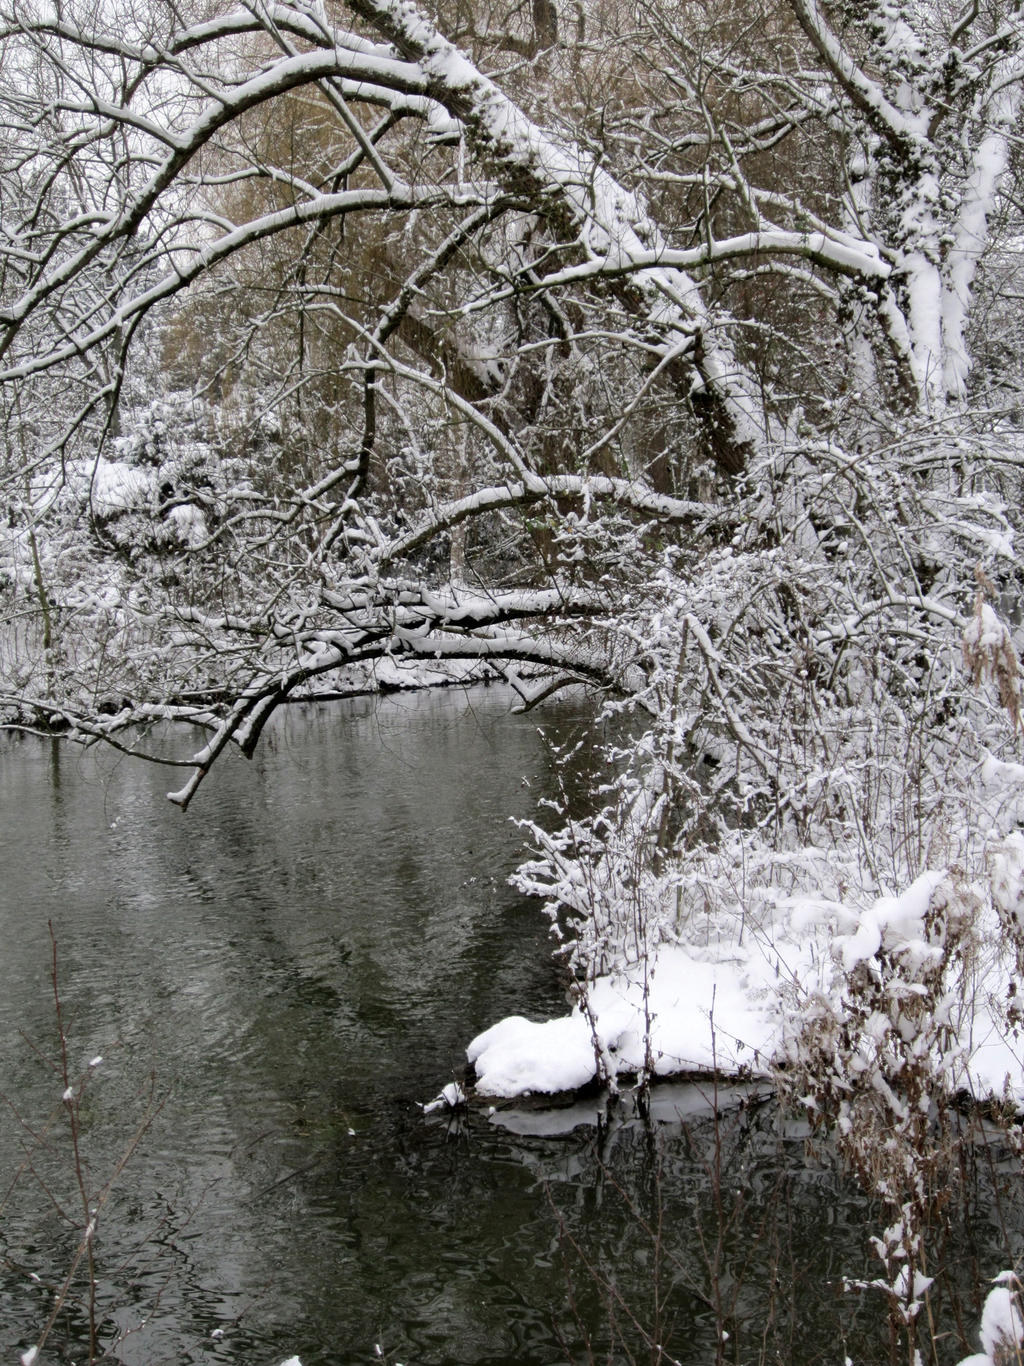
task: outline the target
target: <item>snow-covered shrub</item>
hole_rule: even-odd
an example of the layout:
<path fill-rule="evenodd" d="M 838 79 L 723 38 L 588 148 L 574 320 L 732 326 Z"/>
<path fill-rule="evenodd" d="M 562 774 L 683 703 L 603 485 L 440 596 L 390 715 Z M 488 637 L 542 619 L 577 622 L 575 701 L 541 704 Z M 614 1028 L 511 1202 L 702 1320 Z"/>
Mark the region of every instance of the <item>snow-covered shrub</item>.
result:
<path fill-rule="evenodd" d="M 950 1190 L 964 1132 L 954 1104 L 964 1094 L 1022 1097 L 1024 1080 L 1018 1047 L 1024 914 L 1023 766 L 994 756 L 1013 751 L 1020 725 L 1017 641 L 999 609 L 1017 593 L 1009 499 L 1016 483 L 989 463 L 984 443 L 962 430 L 939 443 L 908 426 L 897 438 L 904 467 L 794 438 L 760 474 L 733 520 L 733 534 L 701 557 L 680 550 L 659 562 L 621 629 L 644 681 L 630 690 L 635 737 L 612 758 L 623 774 L 597 816 L 533 838 L 540 855 L 521 873 L 521 886 L 545 897 L 569 943 L 561 950 L 583 987 L 647 960 L 653 972 L 666 944 L 682 945 L 729 971 L 777 1022 L 773 1046 L 758 1062 L 777 1064 L 786 1100 L 837 1139 L 853 1170 L 888 1212 L 876 1244 L 894 1333 L 912 1349 L 929 1273 L 929 1238 Z M 727 1036 L 723 993 L 714 1023 Z M 1012 436 L 1004 450 L 1008 469 L 1016 452 Z"/>
<path fill-rule="evenodd" d="M 924 1238 L 928 1225 L 955 1179 L 955 1153 L 960 1133 L 951 1108 L 954 1093 L 966 1084 L 975 978 L 980 950 L 982 892 L 953 871 L 924 873 L 900 896 L 882 897 L 861 913 L 851 933 L 835 936 L 819 984 L 800 982 L 790 987 L 790 1010 L 779 1074 L 784 1097 L 805 1110 L 813 1123 L 831 1131 L 867 1191 L 882 1201 L 894 1220 L 874 1244 L 886 1270 L 883 1285 L 910 1335 L 927 1282 Z"/>
<path fill-rule="evenodd" d="M 617 1087 L 618 1064 L 602 1044 L 602 1031 L 592 1013 L 591 991 L 600 978 L 627 981 L 631 971 L 651 966 L 660 936 L 665 887 L 650 858 L 650 847 L 657 837 L 657 806 L 641 783 L 629 774 L 622 776 L 607 795 L 613 798 L 596 817 L 569 820 L 556 833 L 535 822 L 523 823 L 535 847 L 535 856 L 521 865 L 513 881 L 522 892 L 544 898 L 560 948 L 557 952 L 572 984 L 572 994 L 589 1021 L 598 1077 L 614 1091 Z M 648 1047 L 643 1075 L 653 1071 Z M 649 1020 L 645 1039 L 650 1040 Z"/>
<path fill-rule="evenodd" d="M 230 516 L 249 506 L 252 490 L 243 470 L 222 457 L 210 440 L 209 413 L 189 395 L 169 394 L 122 413 L 122 434 L 91 454 L 41 462 L 27 478 L 23 497 L 11 504 L 0 547 L 0 569 L 14 597 L 0 645 L 12 657 L 7 677 L 39 702 L 76 711 L 119 709 L 128 699 L 166 691 L 166 675 L 177 672 L 176 690 L 203 692 L 223 686 L 231 660 L 208 649 L 206 642 L 167 639 L 165 624 L 182 611 L 223 602 L 226 588 L 234 602 L 245 586 L 240 578 L 225 578 L 218 533 Z"/>

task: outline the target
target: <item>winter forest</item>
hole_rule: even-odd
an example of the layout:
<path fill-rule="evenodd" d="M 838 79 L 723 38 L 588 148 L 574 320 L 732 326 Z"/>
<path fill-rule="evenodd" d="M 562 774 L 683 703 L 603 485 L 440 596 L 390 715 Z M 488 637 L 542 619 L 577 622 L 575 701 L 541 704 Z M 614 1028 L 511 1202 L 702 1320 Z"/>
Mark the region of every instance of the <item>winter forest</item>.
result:
<path fill-rule="evenodd" d="M 815 1134 L 828 1135 L 878 1206 L 876 1293 L 891 1322 L 893 1361 L 956 1359 L 927 1335 L 928 1237 L 965 1143 L 964 1098 L 1000 1117 L 1002 1141 L 1022 1147 L 1016 1118 L 1024 1102 L 1024 801 L 1021 572 L 1016 543 L 1024 489 L 1024 14 L 1016 0 L 447 0 L 427 9 L 407 0 L 0 0 L 0 725 L 142 754 L 167 765 L 171 801 L 198 820 L 225 751 L 254 752 L 286 702 L 374 686 L 496 677 L 541 726 L 548 701 L 575 689 L 614 729 L 586 811 L 537 810 L 515 880 L 548 910 L 572 999 L 562 1020 L 499 1022 L 469 1049 L 480 1096 L 622 1087 L 695 1071 L 766 1077 Z M 983 1345 L 991 1361 L 1022 1335 L 1015 1308 Z M 203 748 L 184 754 L 169 721 L 203 729 Z"/>

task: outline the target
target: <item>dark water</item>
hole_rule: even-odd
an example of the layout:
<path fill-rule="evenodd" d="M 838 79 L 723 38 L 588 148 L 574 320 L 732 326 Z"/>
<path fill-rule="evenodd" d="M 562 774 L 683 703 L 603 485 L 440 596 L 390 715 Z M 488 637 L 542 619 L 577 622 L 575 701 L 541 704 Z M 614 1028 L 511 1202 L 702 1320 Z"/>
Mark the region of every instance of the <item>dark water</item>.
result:
<path fill-rule="evenodd" d="M 871 1215 L 826 1157 L 808 1161 L 802 1143 L 757 1096 L 722 1094 L 717 1125 L 709 1095 L 686 1087 L 659 1090 L 651 1125 L 620 1116 L 598 1128 L 595 1102 L 556 1112 L 507 1105 L 452 1122 L 419 1111 L 450 1077 L 473 1033 L 512 1011 L 540 1018 L 565 1009 L 543 916 L 505 884 L 523 845 L 508 816 L 528 816 L 558 789 L 540 723 L 556 742 L 587 733 L 587 714 L 571 701 L 525 718 L 511 715 L 503 692 L 479 690 L 290 710 L 251 764 L 232 760 L 210 778 L 186 817 L 163 799 L 177 773 L 28 737 L 0 743 L 0 1091 L 0 1360 L 17 1362 L 64 1295 L 41 1360 L 88 1360 L 84 1277 L 63 1288 L 84 1223 L 57 1055 L 48 922 L 52 922 L 73 1072 L 100 1056 L 79 1106 L 83 1184 L 91 1202 L 102 1201 L 95 1244 L 101 1345 L 134 1366 L 189 1362 L 271 1366 L 296 1353 L 306 1366 L 361 1362 L 492 1363 L 650 1359 L 648 1337 L 664 1342 L 684 1362 L 881 1359 L 883 1313 L 877 1298 L 842 1293 L 843 1278 L 875 1274 L 866 1251 Z M 990 1193 L 1017 1168 L 988 1171 L 988 1196 L 948 1255 L 962 1270 L 954 1312 L 970 1327 L 974 1278 L 995 1273 L 1020 1242 L 1013 1202 L 994 1206 Z M 118 1172 L 152 1088 L 162 1106 L 138 1148 Z"/>

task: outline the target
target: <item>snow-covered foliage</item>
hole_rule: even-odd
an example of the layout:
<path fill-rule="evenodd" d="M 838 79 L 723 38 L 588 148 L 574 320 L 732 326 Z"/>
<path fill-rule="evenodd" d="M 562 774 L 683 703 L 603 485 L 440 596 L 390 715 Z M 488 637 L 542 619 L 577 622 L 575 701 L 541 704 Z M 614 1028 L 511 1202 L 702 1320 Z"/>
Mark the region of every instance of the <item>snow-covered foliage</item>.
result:
<path fill-rule="evenodd" d="M 9 608 L 0 631 L 7 708 L 14 714 L 67 707 L 74 711 L 83 705 L 83 691 L 93 710 L 120 709 L 126 699 L 158 695 L 165 686 L 167 660 L 173 656 L 179 669 L 178 690 L 200 695 L 224 684 L 224 670 L 203 662 L 195 643 L 174 636 L 173 617 L 188 604 L 217 601 L 217 587 L 206 578 L 215 562 L 210 547 L 238 501 L 252 495 L 252 480 L 238 462 L 222 456 L 206 438 L 203 410 L 187 396 L 172 394 L 133 414 L 132 429 L 89 458 L 79 456 L 26 471 L 22 494 L 12 498 L 0 544 L 0 584 Z"/>
<path fill-rule="evenodd" d="M 983 1352 L 962 1359 L 958 1366 L 1003 1366 L 1018 1359 L 1024 1340 L 1024 1326 L 1019 1299 L 1020 1283 L 1014 1271 L 1004 1271 L 994 1278 L 995 1285 L 986 1298 L 982 1313 L 979 1336 Z"/>

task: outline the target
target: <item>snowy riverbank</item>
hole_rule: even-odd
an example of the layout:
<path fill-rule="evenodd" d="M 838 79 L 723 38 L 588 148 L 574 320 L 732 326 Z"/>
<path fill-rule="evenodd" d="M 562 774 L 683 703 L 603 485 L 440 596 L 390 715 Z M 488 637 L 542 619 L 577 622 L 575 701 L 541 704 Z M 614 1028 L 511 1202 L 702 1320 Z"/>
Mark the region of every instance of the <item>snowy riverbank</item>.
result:
<path fill-rule="evenodd" d="M 924 977 L 941 965 L 947 936 L 936 932 L 936 910 L 948 908 L 953 888 L 949 874 L 927 871 L 899 896 L 881 896 L 860 911 L 830 902 L 781 907 L 771 927 L 711 947 L 663 942 L 646 961 L 594 980 L 582 1001 L 565 1017 L 535 1023 L 512 1015 L 475 1037 L 466 1049 L 479 1093 L 496 1098 L 577 1090 L 602 1076 L 632 1076 L 646 1070 L 657 1076 L 713 1072 L 730 1076 L 759 1076 L 791 1058 L 809 1009 L 839 1014 L 850 1006 L 846 998 L 851 975 L 863 969 L 873 981 L 884 981 L 895 1010 L 864 1021 L 864 1067 L 869 1067 L 889 1028 L 907 1032 L 898 1004 L 901 997 L 921 997 Z M 980 1097 L 1007 1094 L 1024 1101 L 1024 1050 L 1007 1021 L 1006 1005 L 1010 979 L 997 907 L 1018 895 L 1024 840 L 1011 835 L 996 856 L 990 895 L 958 886 L 955 891 L 972 917 L 972 952 L 960 957 L 938 1002 L 951 1043 L 945 1062 L 952 1085 Z"/>

